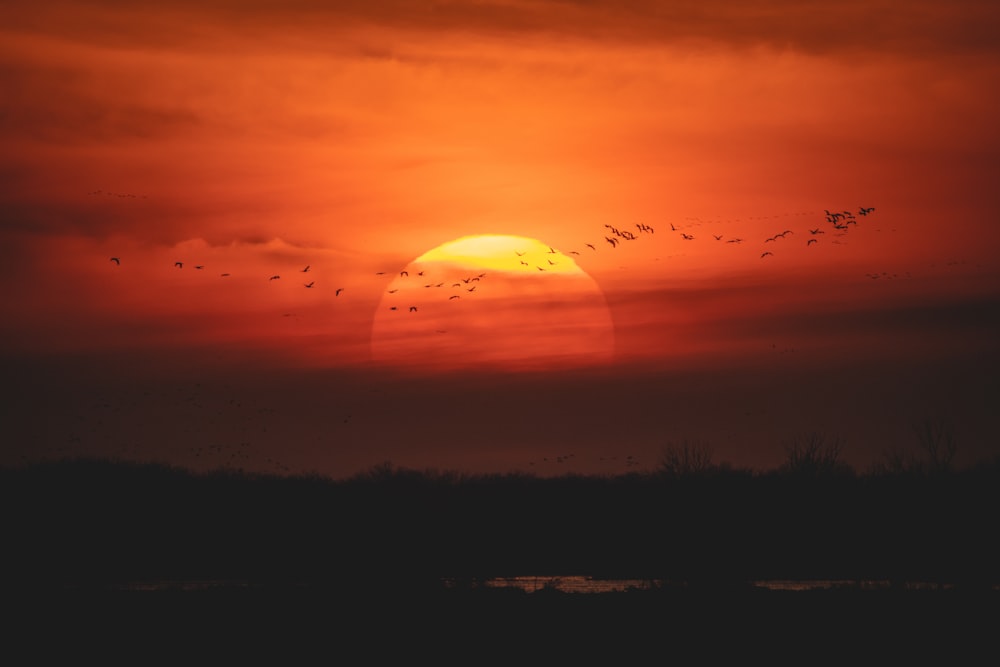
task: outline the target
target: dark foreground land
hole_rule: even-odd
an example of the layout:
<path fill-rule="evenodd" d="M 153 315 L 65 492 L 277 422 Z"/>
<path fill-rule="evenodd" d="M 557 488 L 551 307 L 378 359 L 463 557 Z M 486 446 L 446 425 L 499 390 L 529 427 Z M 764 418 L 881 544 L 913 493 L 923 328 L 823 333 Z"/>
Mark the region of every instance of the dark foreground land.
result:
<path fill-rule="evenodd" d="M 74 461 L 1 471 L 4 539 L 2 570 L 8 637 L 45 633 L 92 648 L 137 641 L 169 652 L 202 641 L 229 653 L 361 646 L 373 657 L 398 651 L 440 656 L 467 647 L 530 662 L 550 649 L 553 659 L 575 655 L 612 659 L 645 650 L 697 652 L 702 655 L 792 653 L 803 645 L 830 656 L 865 650 L 867 658 L 934 655 L 953 659 L 971 649 L 994 651 L 1000 617 L 999 477 L 995 466 L 941 475 L 825 476 L 755 475 L 721 472 L 684 478 L 656 476 L 538 479 L 520 476 L 466 477 L 383 468 L 350 480 L 256 477 L 224 472 L 201 476 L 163 466 Z M 656 580 L 654 589 L 592 594 L 488 588 L 482 582 L 497 577 L 574 574 Z M 776 591 L 754 587 L 751 582 L 772 579 L 846 580 L 845 586 L 809 591 Z M 873 589 L 858 582 L 889 582 Z"/>
<path fill-rule="evenodd" d="M 796 664 L 900 664 L 899 660 L 922 659 L 918 664 L 990 664 L 995 657 L 999 612 L 997 592 L 915 591 L 772 591 L 698 590 L 583 594 L 579 593 L 498 591 L 378 591 L 365 595 L 323 587 L 291 589 L 275 586 L 254 590 L 146 591 L 51 591 L 20 602 L 4 598 L 8 636 L 16 642 L 30 636 L 35 656 L 57 658 L 68 644 L 78 656 L 115 654 L 210 660 L 263 659 L 273 664 L 290 664 L 292 658 L 315 655 L 329 660 L 362 654 L 366 664 L 455 661 L 467 664 L 565 664 L 581 660 L 588 664 L 649 664 L 683 658 L 683 664 L 729 664 L 731 660 L 780 659 Z"/>

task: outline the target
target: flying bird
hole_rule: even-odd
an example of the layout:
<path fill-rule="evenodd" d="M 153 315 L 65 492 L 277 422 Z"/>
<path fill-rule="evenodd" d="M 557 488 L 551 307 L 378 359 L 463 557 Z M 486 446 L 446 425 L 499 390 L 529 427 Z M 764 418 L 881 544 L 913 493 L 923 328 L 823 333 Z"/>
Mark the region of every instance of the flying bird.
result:
<path fill-rule="evenodd" d="M 595 246 L 589 243 L 586 243 L 585 245 L 593 250 L 597 251 L 596 250 Z"/>
<path fill-rule="evenodd" d="M 174 265 L 175 266 L 179 268 L 181 268 L 183 267 L 183 263 L 181 262 L 175 262 Z"/>
<path fill-rule="evenodd" d="M 807 246 L 817 242 L 817 240 L 815 239 L 811 239 L 807 240 Z"/>
<path fill-rule="evenodd" d="M 278 275 L 274 275 L 269 278 L 269 282 L 271 280 L 280 279 L 280 276 Z"/>
<path fill-rule="evenodd" d="M 204 265 L 198 265 L 194 266 L 194 268 L 199 270 L 204 269 Z"/>
<path fill-rule="evenodd" d="M 453 295 L 449 297 L 449 300 L 456 299 L 460 298 L 460 295 Z"/>
<path fill-rule="evenodd" d="M 120 265 L 120 258 L 116 257 L 111 257 L 109 261 L 112 261 L 116 263 L 116 265 Z"/>
<path fill-rule="evenodd" d="M 761 254 L 761 258 L 763 258 L 770 255 L 771 256 L 773 256 L 773 253 L 769 251 L 765 251 L 765 252 Z"/>
<path fill-rule="evenodd" d="M 226 277 L 230 276 L 230 273 L 223 273 L 219 275 L 222 277 Z"/>
<path fill-rule="evenodd" d="M 307 265 L 300 271 L 304 272 L 308 272 L 310 269 L 311 265 Z"/>
<path fill-rule="evenodd" d="M 342 292 L 344 288 L 337 288 L 335 292 L 335 296 L 339 296 L 341 292 Z"/>
<path fill-rule="evenodd" d="M 865 216 L 863 215 L 867 215 L 875 210 L 874 207 L 860 207 L 859 210 L 859 214 Z"/>
<path fill-rule="evenodd" d="M 303 285 L 307 288 L 312 288 L 314 285 L 314 281 L 311 282 Z"/>
<path fill-rule="evenodd" d="M 409 312 L 415 312 L 417 311 L 417 307 L 415 306 L 410 306 L 409 308 Z"/>
<path fill-rule="evenodd" d="M 409 275 L 407 271 L 403 270 L 405 271 L 401 271 L 399 275 L 402 277 L 403 276 L 407 276 Z"/>

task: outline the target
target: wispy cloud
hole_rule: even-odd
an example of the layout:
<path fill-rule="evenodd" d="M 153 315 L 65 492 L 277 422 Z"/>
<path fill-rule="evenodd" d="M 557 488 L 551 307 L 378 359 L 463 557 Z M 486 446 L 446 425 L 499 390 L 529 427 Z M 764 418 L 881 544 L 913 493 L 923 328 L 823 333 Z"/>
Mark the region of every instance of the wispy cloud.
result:
<path fill-rule="evenodd" d="M 238 2 L 234 0 L 175 1 L 166 6 L 141 6 L 110 0 L 88 3 L 86 7 L 63 0 L 44 1 L 10 6 L 4 11 L 5 24 L 13 30 L 71 34 L 107 43 L 151 45 L 155 47 L 210 43 L 216 25 L 229 34 L 281 40 L 291 32 L 293 40 L 304 32 L 334 34 L 379 26 L 400 30 L 454 34 L 471 32 L 503 38 L 536 35 L 570 39 L 643 41 L 658 43 L 689 41 L 792 49 L 813 53 L 894 51 L 931 56 L 996 50 L 998 13 L 995 3 L 982 0 L 963 0 L 945 5 L 931 0 L 920 0 L 902 5 L 888 1 L 843 0 L 805 3 L 788 0 L 762 0 L 735 4 L 726 0 L 689 1 L 665 3 L 648 0 L 623 4 L 609 0 L 528 0 L 415 3 L 398 0 L 375 2 L 304 0 Z"/>

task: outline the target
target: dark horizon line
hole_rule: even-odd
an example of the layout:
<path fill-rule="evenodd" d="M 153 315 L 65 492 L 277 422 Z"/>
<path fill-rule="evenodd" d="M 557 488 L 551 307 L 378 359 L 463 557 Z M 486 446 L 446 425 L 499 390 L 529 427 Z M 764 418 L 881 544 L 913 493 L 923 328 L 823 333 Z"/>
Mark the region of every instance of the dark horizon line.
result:
<path fill-rule="evenodd" d="M 485 472 L 431 466 L 417 467 L 395 464 L 389 459 L 366 466 L 346 475 L 336 476 L 313 470 L 274 472 L 223 465 L 201 470 L 188 465 L 150 460 L 146 461 L 110 456 L 69 456 L 45 458 L 17 463 L 0 463 L 0 473 L 14 473 L 59 466 L 106 466 L 124 469 L 158 470 L 203 478 L 220 476 L 252 479 L 310 480 L 335 483 L 386 480 L 401 478 L 450 483 L 461 482 L 492 481 L 505 479 L 547 481 L 573 480 L 698 479 L 716 479 L 728 477 L 759 478 L 771 477 L 853 479 L 892 477 L 940 477 L 988 472 L 1000 473 L 1000 453 L 963 464 L 938 464 L 914 459 L 906 462 L 875 462 L 862 469 L 843 461 L 793 463 L 785 462 L 776 466 L 760 467 L 733 464 L 727 461 L 712 463 L 696 468 L 676 470 L 661 462 L 652 467 L 614 472 L 584 472 L 568 470 L 560 473 L 546 474 L 528 470 L 513 469 L 506 471 Z"/>

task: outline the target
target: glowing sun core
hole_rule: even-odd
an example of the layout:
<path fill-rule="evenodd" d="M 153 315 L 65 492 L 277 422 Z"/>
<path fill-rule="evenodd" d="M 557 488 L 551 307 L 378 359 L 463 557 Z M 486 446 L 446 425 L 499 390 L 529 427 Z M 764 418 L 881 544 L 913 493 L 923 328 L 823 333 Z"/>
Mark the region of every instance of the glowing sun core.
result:
<path fill-rule="evenodd" d="M 406 265 L 386 288 L 373 320 L 371 343 L 373 361 L 402 368 L 437 368 L 443 370 L 484 367 L 509 369 L 589 366 L 610 363 L 614 353 L 613 325 L 604 296 L 594 280 L 581 269 L 571 257 L 533 238 L 508 235 L 478 235 L 459 238 L 430 250 Z"/>

